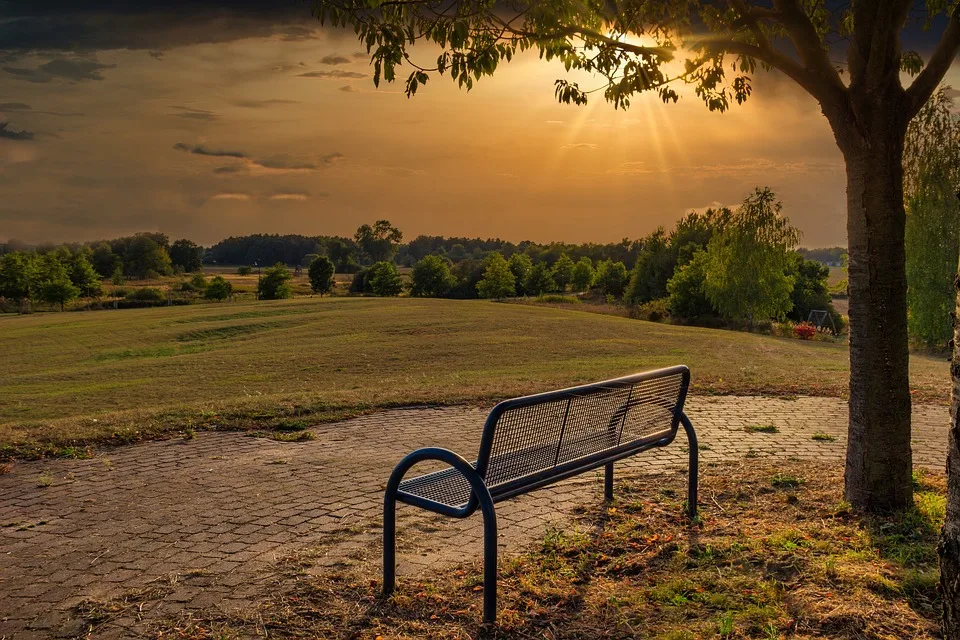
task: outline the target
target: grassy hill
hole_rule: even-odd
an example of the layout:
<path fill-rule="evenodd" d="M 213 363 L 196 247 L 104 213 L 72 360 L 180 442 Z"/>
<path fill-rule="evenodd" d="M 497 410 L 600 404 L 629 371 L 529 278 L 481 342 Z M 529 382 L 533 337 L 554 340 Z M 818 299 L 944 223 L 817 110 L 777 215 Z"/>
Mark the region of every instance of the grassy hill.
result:
<path fill-rule="evenodd" d="M 0 352 L 5 356 L 0 384 L 0 454 L 63 453 L 63 448 L 101 441 L 123 442 L 168 431 L 202 428 L 268 428 L 337 417 L 362 410 L 407 404 L 481 402 L 680 363 L 691 365 L 696 393 L 756 393 L 841 395 L 846 391 L 847 354 L 845 345 L 807 342 L 742 333 L 656 324 L 578 311 L 486 302 L 429 299 L 303 298 L 290 300 L 115 311 L 42 314 L 0 317 Z M 946 402 L 949 392 L 947 362 L 919 355 L 913 359 L 912 378 L 917 400 Z"/>

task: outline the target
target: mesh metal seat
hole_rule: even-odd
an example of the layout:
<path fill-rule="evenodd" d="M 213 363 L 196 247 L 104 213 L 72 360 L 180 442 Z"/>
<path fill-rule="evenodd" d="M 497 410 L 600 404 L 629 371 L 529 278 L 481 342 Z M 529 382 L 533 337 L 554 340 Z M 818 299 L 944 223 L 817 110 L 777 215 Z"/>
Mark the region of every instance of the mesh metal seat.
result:
<path fill-rule="evenodd" d="M 496 570 L 496 518 L 493 504 L 599 467 L 605 467 L 604 495 L 612 501 L 614 462 L 649 449 L 671 444 L 682 424 L 688 438 L 689 466 L 688 513 L 696 516 L 698 451 L 695 431 L 683 411 L 690 371 L 683 365 L 587 385 L 508 400 L 497 405 L 486 419 L 477 460 L 472 463 L 447 449 L 425 448 L 409 454 L 397 465 L 387 485 L 384 500 L 384 593 L 393 591 L 395 580 L 395 503 L 399 501 L 461 519 L 480 509 L 484 515 L 485 545 L 484 622 L 492 622 L 495 614 Z M 407 470 L 426 459 L 446 462 L 449 468 L 404 480 Z"/>

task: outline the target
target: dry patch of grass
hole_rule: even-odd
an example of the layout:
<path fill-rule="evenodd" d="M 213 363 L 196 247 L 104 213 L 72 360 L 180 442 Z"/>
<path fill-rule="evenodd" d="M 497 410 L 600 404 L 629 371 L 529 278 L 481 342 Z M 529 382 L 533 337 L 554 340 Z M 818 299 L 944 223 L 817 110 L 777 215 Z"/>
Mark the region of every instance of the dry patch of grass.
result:
<path fill-rule="evenodd" d="M 600 638 L 658 638 L 675 640 L 709 638 L 937 638 L 936 535 L 944 514 L 944 482 L 940 476 L 917 476 L 914 510 L 884 518 L 857 516 L 842 500 L 841 468 L 828 465 L 782 463 L 710 466 L 703 472 L 701 521 L 692 525 L 682 514 L 685 478 L 677 473 L 622 482 L 614 505 L 585 508 L 570 526 L 549 530 L 536 549 L 501 561 L 498 626 L 486 629 L 479 624 L 482 595 L 480 564 L 470 564 L 415 580 L 401 580 L 397 593 L 386 601 L 379 596 L 379 572 L 375 562 L 320 571 L 313 576 L 304 565 L 285 584 L 242 615 L 231 617 L 194 612 L 162 629 L 187 637 L 356 638 L 534 638 L 580 640 Z"/>

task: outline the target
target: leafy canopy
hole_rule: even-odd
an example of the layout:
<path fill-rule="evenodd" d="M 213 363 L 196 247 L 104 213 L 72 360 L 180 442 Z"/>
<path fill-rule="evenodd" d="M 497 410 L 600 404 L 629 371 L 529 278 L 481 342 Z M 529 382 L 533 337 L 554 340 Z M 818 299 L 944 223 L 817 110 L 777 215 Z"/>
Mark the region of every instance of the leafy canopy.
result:
<path fill-rule="evenodd" d="M 560 78 L 555 84 L 556 97 L 563 103 L 585 104 L 596 90 L 617 108 L 628 108 L 635 93 L 656 92 L 665 103 L 678 101 L 677 83 L 689 83 L 710 110 L 722 111 L 749 98 L 752 91 L 751 76 L 758 66 L 779 69 L 830 109 L 828 117 L 857 112 L 846 90 L 891 80 L 890 67 L 918 76 L 902 103 L 911 116 L 918 111 L 936 87 L 960 46 L 960 25 L 955 0 L 926 0 L 922 20 L 928 27 L 937 15 L 950 13 L 949 24 L 927 65 L 916 51 L 901 52 L 900 33 L 912 17 L 913 0 L 878 0 L 828 3 L 821 0 L 617 0 L 569 0 L 498 2 L 487 0 L 317 0 L 312 13 L 323 23 L 352 28 L 371 56 L 375 83 L 394 81 L 401 67 L 407 67 L 406 92 L 410 97 L 435 74 L 448 75 L 465 90 L 523 51 L 535 50 L 542 59 L 559 61 L 567 71 L 582 71 L 601 79 L 597 87 L 581 87 L 578 82 Z M 828 50 L 840 39 L 851 40 L 846 68 L 839 71 Z M 414 43 L 429 42 L 438 56 L 428 63 L 422 56 L 427 47 L 414 51 Z"/>

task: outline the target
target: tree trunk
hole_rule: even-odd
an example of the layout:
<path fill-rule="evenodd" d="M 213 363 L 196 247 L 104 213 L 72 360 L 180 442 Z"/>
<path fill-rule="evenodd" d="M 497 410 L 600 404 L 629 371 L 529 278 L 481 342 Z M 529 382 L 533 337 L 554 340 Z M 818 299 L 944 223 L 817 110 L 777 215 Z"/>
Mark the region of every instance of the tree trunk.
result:
<path fill-rule="evenodd" d="M 953 359 L 951 369 L 953 384 L 951 412 L 951 427 L 949 435 L 947 466 L 947 481 L 948 487 L 946 517 L 940 540 L 939 548 L 941 577 L 940 585 L 943 602 L 943 617 L 942 622 L 943 636 L 948 640 L 960 640 L 960 271 L 955 282 L 957 293 L 957 305 L 954 317 Z"/>
<path fill-rule="evenodd" d="M 911 404 L 909 388 L 905 250 L 904 243 L 905 219 L 902 179 L 903 144 L 905 129 L 895 125 L 879 126 L 874 120 L 864 141 L 843 146 L 847 165 L 850 320 L 850 386 L 848 442 L 845 476 L 845 497 L 856 508 L 874 512 L 904 508 L 912 503 Z"/>

